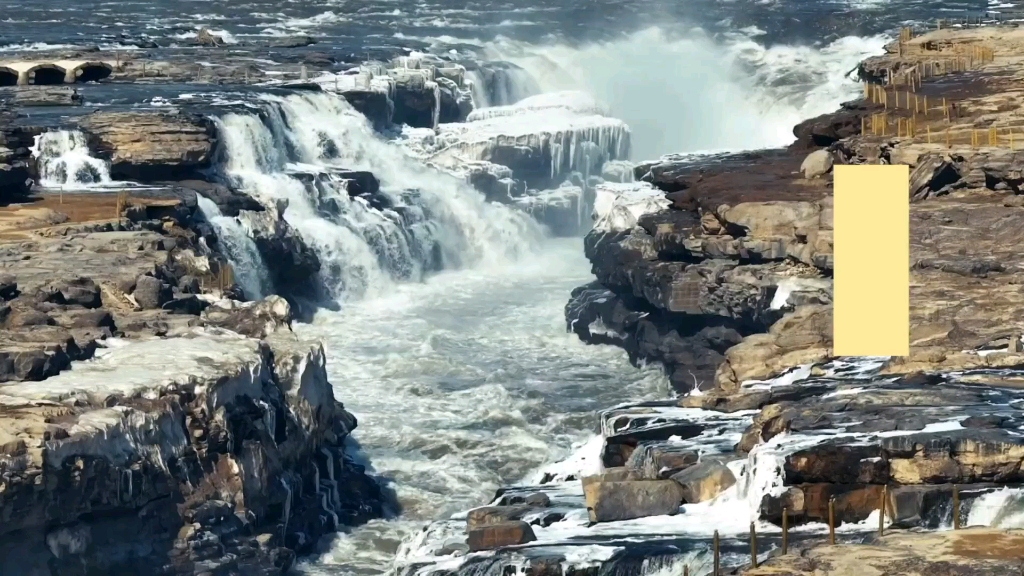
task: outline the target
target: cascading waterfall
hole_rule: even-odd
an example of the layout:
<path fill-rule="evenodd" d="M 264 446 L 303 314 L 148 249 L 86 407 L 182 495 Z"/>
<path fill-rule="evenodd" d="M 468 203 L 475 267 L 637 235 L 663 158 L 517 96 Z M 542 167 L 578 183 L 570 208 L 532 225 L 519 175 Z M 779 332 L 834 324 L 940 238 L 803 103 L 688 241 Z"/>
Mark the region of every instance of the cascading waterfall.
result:
<path fill-rule="evenodd" d="M 237 219 L 223 215 L 216 203 L 197 194 L 198 206 L 204 217 L 216 230 L 218 239 L 233 267 L 236 281 L 242 288 L 246 297 L 253 300 L 262 298 L 268 293 L 271 283 L 265 263 L 250 235 Z"/>
<path fill-rule="evenodd" d="M 533 77 L 524 69 L 506 62 L 491 62 L 485 69 L 467 71 L 467 76 L 472 84 L 472 91 L 473 101 L 476 109 L 513 104 L 523 99 L 541 93 L 540 87 Z"/>
<path fill-rule="evenodd" d="M 285 218 L 317 252 L 323 264 L 321 274 L 334 298 L 352 298 L 383 287 L 396 280 L 419 280 L 426 272 L 516 258 L 543 236 L 538 225 L 519 211 L 485 202 L 483 196 L 464 182 L 422 165 L 396 146 L 382 140 L 363 117 L 344 100 L 328 93 L 263 97 L 263 115 L 230 114 L 219 120 L 224 145 L 219 169 L 226 179 L 270 207 L 286 201 Z M 380 179 L 380 192 L 349 195 L 345 171 L 370 171 Z"/>
<path fill-rule="evenodd" d="M 32 153 L 37 162 L 41 186 L 56 188 L 60 187 L 83 188 L 99 185 L 109 184 L 111 180 L 107 163 L 100 159 L 91 156 L 85 134 L 76 130 L 56 130 L 42 133 L 36 137 Z"/>

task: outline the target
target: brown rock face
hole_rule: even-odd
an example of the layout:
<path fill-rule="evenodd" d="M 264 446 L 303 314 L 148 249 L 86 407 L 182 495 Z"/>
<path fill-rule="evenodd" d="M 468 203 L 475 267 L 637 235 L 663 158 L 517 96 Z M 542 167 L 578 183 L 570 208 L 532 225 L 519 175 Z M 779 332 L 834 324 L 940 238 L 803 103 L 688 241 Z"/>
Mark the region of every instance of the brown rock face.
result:
<path fill-rule="evenodd" d="M 726 352 L 726 361 L 720 366 L 716 376 L 716 384 L 725 391 L 735 391 L 743 381 L 766 378 L 793 367 L 822 361 L 831 357 L 832 337 L 832 315 L 831 306 L 819 305 L 811 305 L 801 307 L 786 315 L 771 326 L 767 334 L 756 334 L 749 336 Z"/>
<path fill-rule="evenodd" d="M 209 164 L 216 139 L 213 127 L 208 121 L 200 117 L 180 114 L 160 114 L 129 112 L 107 113 L 100 112 L 88 115 L 79 121 L 79 126 L 90 135 L 92 147 L 111 161 L 111 172 L 112 176 L 141 180 L 179 180 L 188 177 Z"/>
<path fill-rule="evenodd" d="M 760 512 L 763 518 L 774 523 L 780 523 L 783 508 L 787 508 L 791 519 L 795 522 L 828 522 L 828 502 L 835 497 L 835 517 L 837 525 L 847 522 L 861 522 L 881 506 L 882 485 L 847 485 L 823 484 L 806 484 L 790 487 L 779 496 L 768 496 L 762 502 Z"/>
<path fill-rule="evenodd" d="M 599 481 L 588 483 L 583 487 L 591 522 L 606 522 L 661 515 L 673 515 L 677 513 L 682 502 L 682 490 L 679 484 L 672 480 L 637 480 L 633 481 Z"/>
<path fill-rule="evenodd" d="M 537 540 L 530 525 L 520 520 L 487 525 L 470 530 L 468 534 L 468 544 L 471 551 L 487 550 L 526 543 Z"/>

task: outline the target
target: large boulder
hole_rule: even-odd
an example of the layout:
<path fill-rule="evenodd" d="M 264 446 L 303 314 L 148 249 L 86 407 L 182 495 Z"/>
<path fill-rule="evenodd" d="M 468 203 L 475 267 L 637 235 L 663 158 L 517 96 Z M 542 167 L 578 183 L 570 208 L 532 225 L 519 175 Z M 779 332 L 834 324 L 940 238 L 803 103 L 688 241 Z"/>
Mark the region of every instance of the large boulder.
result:
<path fill-rule="evenodd" d="M 588 511 L 591 522 L 605 522 L 625 520 L 651 516 L 672 515 L 678 513 L 682 500 L 682 489 L 678 483 L 672 480 L 646 480 L 600 481 L 585 483 L 584 492 Z"/>
<path fill-rule="evenodd" d="M 813 179 L 822 177 L 832 170 L 833 162 L 833 155 L 827 150 L 818 150 L 809 154 L 802 163 L 800 169 L 805 179 Z"/>
<path fill-rule="evenodd" d="M 765 202 L 746 202 L 720 210 L 719 216 L 726 224 L 739 229 L 743 235 L 759 238 L 774 237 L 792 237 L 800 233 L 805 233 L 819 228 L 820 224 L 821 206 L 811 202 L 769 201 Z"/>
<path fill-rule="evenodd" d="M 822 305 L 808 305 L 798 307 L 774 323 L 766 334 L 755 334 L 748 336 L 740 343 L 726 351 L 726 361 L 719 366 L 715 379 L 718 387 L 727 392 L 735 392 L 743 381 L 770 378 L 796 366 L 824 361 L 832 356 L 832 306 Z"/>
<path fill-rule="evenodd" d="M 468 530 L 468 544 L 472 552 L 522 544 L 536 540 L 536 536 L 529 524 L 521 521 L 511 521 L 493 524 L 489 524 Z"/>
<path fill-rule="evenodd" d="M 90 136 L 90 146 L 102 157 L 111 162 L 111 176 L 145 181 L 162 180 L 178 180 L 188 177 L 209 166 L 215 142 L 215 132 L 212 121 L 198 115 L 138 112 L 95 112 L 78 120 L 79 127 Z"/>
<path fill-rule="evenodd" d="M 673 475 L 671 479 L 679 484 L 682 488 L 683 501 L 687 503 L 696 503 L 713 499 L 736 483 L 735 474 L 721 461 L 709 460 L 685 469 Z"/>
<path fill-rule="evenodd" d="M 143 275 L 136 280 L 135 288 L 132 295 L 139 307 L 145 310 L 159 309 L 172 298 L 172 292 L 169 286 L 153 276 Z"/>

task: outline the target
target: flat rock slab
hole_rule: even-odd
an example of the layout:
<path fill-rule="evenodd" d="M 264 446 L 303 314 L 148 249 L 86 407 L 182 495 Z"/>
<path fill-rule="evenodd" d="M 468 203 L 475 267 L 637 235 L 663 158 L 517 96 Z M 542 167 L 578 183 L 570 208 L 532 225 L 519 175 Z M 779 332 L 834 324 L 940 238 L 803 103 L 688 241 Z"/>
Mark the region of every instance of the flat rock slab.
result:
<path fill-rule="evenodd" d="M 758 568 L 741 571 L 746 576 L 887 576 L 893 574 L 904 576 L 932 576 L 940 573 L 946 576 L 1003 576 L 1019 573 L 1024 542 L 1024 532 L 1017 530 L 969 529 L 923 534 L 894 534 L 884 537 L 869 545 L 844 545 L 815 547 L 800 554 L 792 554 L 771 559 Z"/>

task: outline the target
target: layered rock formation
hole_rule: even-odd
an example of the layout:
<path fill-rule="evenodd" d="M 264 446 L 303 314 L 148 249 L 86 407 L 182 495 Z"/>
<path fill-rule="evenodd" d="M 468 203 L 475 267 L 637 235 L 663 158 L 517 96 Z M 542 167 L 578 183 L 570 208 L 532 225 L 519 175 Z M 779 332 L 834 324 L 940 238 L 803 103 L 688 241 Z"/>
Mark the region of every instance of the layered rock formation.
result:
<path fill-rule="evenodd" d="M 111 174 L 118 177 L 146 181 L 189 178 L 210 164 L 216 139 L 212 123 L 205 118 L 178 114 L 126 113 L 91 114 L 81 119 L 78 124 L 92 139 L 92 148 L 111 163 Z"/>
<path fill-rule="evenodd" d="M 0 323 L 0 556 L 0 572 L 7 574 L 154 573 L 177 574 L 220 573 L 282 574 L 323 535 L 382 514 L 379 486 L 351 458 L 343 443 L 357 422 L 335 398 L 326 376 L 324 351 L 318 343 L 300 342 L 290 331 L 291 307 L 277 295 L 256 303 L 231 300 L 237 292 L 220 256 L 208 250 L 217 240 L 197 209 L 196 196 L 180 188 L 134 192 L 122 204 L 116 194 L 79 195 L 55 203 L 65 222 L 53 225 L 39 218 L 40 212 L 60 213 L 30 204 L 9 208 L 0 220 Z"/>
<path fill-rule="evenodd" d="M 381 514 L 379 489 L 346 455 L 343 443 L 356 421 L 336 400 L 326 378 L 323 350 L 282 334 L 263 342 L 228 334 L 194 332 L 175 338 L 131 342 L 66 374 L 40 382 L 2 385 L 2 488 L 0 508 L 5 519 L 0 550 L 4 574 L 116 572 L 184 574 L 231 572 L 274 574 L 288 569 L 297 552 L 308 551 L 320 535 Z"/>

